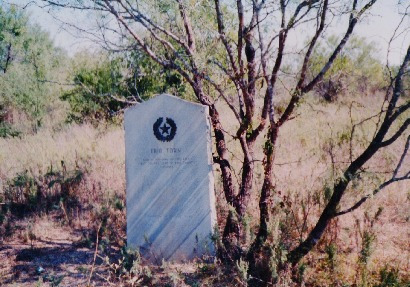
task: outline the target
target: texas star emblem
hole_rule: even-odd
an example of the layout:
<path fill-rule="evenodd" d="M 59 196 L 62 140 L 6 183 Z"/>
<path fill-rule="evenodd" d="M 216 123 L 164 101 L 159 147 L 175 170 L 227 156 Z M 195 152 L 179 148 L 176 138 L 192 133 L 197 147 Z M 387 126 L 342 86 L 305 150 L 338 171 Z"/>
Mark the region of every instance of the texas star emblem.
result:
<path fill-rule="evenodd" d="M 174 137 L 176 133 L 177 128 L 175 122 L 170 118 L 165 118 L 159 117 L 156 121 L 153 126 L 153 131 L 156 138 L 161 141 L 166 142 L 170 142 Z"/>

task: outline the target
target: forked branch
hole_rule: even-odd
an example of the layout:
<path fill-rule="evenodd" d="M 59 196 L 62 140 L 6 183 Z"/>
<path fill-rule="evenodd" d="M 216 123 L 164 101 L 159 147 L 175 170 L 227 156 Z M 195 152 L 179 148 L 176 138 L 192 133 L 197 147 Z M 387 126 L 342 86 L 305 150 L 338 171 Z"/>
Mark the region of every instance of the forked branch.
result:
<path fill-rule="evenodd" d="M 360 199 L 359 201 L 349 208 L 346 209 L 335 214 L 335 216 L 340 216 L 351 212 L 357 209 L 358 208 L 365 202 L 370 198 L 374 196 L 383 189 L 393 183 L 405 180 L 410 180 L 410 171 L 407 171 L 403 176 L 399 176 L 399 178 L 397 175 L 403 163 L 404 159 L 408 156 L 408 152 L 410 144 L 410 136 L 408 136 L 403 152 L 399 161 L 393 173 L 391 178 L 383 183 L 377 188 L 372 192 L 365 196 Z"/>

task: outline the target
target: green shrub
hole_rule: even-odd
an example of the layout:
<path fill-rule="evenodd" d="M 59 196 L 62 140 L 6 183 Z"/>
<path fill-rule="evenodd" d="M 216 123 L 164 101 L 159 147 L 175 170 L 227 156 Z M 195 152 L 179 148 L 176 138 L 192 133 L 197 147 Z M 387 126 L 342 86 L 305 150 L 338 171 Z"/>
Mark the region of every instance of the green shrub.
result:
<path fill-rule="evenodd" d="M 372 253 L 372 245 L 375 239 L 376 239 L 375 235 L 372 232 L 366 231 L 365 230 L 363 235 L 362 242 L 362 248 L 360 252 L 359 261 L 360 262 L 364 264 L 367 264 L 370 257 Z"/>
<path fill-rule="evenodd" d="M 80 204 L 76 189 L 83 180 L 84 172 L 78 167 L 72 170 L 67 171 L 63 161 L 61 170 L 54 170 L 51 165 L 46 175 L 34 175 L 27 170 L 18 173 L 12 178 L 6 181 L 4 188 L 4 205 L 11 208 L 12 212 L 20 215 L 24 215 L 28 212 L 41 211 L 48 211 L 61 208 L 65 214 Z"/>
<path fill-rule="evenodd" d="M 316 93 L 322 97 L 327 101 L 334 101 L 340 93 L 347 90 L 353 93 L 372 93 L 377 90 L 384 88 L 387 83 L 384 69 L 382 64 L 378 59 L 378 49 L 374 42 L 368 42 L 365 38 L 359 37 L 351 37 L 344 50 L 335 60 L 331 69 L 326 74 L 321 82 L 315 88 Z M 336 36 L 331 36 L 317 46 L 311 57 L 309 75 L 311 78 L 317 75 L 327 61 L 339 41 Z"/>
<path fill-rule="evenodd" d="M 4 122 L 0 122 L 0 136 L 1 138 L 14 137 L 18 137 L 21 133 L 17 130 L 13 128 L 10 124 Z"/>
<path fill-rule="evenodd" d="M 14 110 L 25 117 L 24 123 L 28 129 L 35 131 L 43 124 L 45 118 L 53 108 L 53 104 L 57 99 L 58 89 L 61 87 L 52 86 L 50 82 L 56 81 L 56 79 L 60 74 L 60 64 L 63 60 L 64 56 L 60 49 L 55 48 L 52 40 L 50 39 L 49 34 L 42 30 L 40 26 L 31 24 L 24 10 L 19 8 L 15 5 L 1 4 L 0 9 L 0 110 Z M 17 134 L 3 125 L 0 129 L 0 135 L 7 133 L 10 136 Z"/>
<path fill-rule="evenodd" d="M 33 208 L 37 204 L 38 187 L 36 184 L 35 179 L 29 174 L 27 170 L 26 171 L 19 173 L 13 178 L 7 181 L 4 194 L 6 203 L 11 203 L 21 205 L 26 205 L 30 208 Z"/>
<path fill-rule="evenodd" d="M 101 120 L 106 120 L 111 118 L 114 113 L 124 108 L 126 105 L 114 99 L 112 96 L 122 97 L 125 92 L 125 86 L 123 86 L 123 76 L 121 72 L 121 62 L 116 60 L 102 62 L 95 67 L 82 67 L 75 73 L 74 78 L 75 88 L 64 93 L 61 97 L 62 100 L 67 101 L 70 105 L 70 110 L 68 116 L 67 121 L 81 123 L 86 121 L 97 122 Z"/>
<path fill-rule="evenodd" d="M 398 269 L 390 268 L 386 266 L 384 268 L 380 270 L 380 284 L 379 284 L 374 287 L 395 287 L 406 286 L 401 284 L 400 285 L 399 274 Z"/>
<path fill-rule="evenodd" d="M 83 63 L 80 68 L 75 68 L 73 72 L 73 79 L 75 87 L 62 95 L 61 99 L 70 103 L 70 109 L 67 121 L 80 123 L 85 122 L 99 123 L 102 120 L 113 120 L 121 111 L 132 103 L 147 100 L 155 94 L 167 92 L 181 97 L 185 92 L 185 85 L 180 75 L 174 72 L 162 69 L 154 62 L 146 56 L 138 51 L 130 52 L 132 53 L 105 57 L 104 55 L 96 64 L 91 64 Z"/>
<path fill-rule="evenodd" d="M 334 272 L 335 270 L 336 265 L 337 261 L 336 262 L 337 254 L 337 247 L 333 242 L 325 247 L 325 251 L 327 255 L 327 262 L 329 266 L 331 271 Z"/>

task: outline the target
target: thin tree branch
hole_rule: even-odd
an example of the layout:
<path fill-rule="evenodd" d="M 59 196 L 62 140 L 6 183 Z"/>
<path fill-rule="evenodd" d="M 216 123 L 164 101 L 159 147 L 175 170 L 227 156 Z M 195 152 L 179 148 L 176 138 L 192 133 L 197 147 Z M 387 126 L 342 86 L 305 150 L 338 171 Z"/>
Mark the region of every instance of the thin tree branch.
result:
<path fill-rule="evenodd" d="M 361 198 L 359 201 L 349 208 L 346 209 L 335 214 L 335 216 L 340 216 L 351 212 L 355 210 L 361 206 L 369 198 L 374 196 L 384 188 L 388 186 L 393 183 L 404 180 L 410 180 L 410 171 L 405 174 L 404 176 L 398 177 L 397 178 L 397 174 L 406 156 L 409 149 L 410 143 L 410 136 L 408 136 L 405 146 L 404 150 L 398 163 L 393 173 L 392 178 L 385 182 L 380 185 L 379 187 L 369 194 Z"/>
<path fill-rule="evenodd" d="M 380 147 L 385 147 L 391 144 L 399 138 L 404 132 L 410 124 L 410 118 L 408 118 L 399 129 L 395 134 L 388 139 L 384 141 L 379 144 Z"/>

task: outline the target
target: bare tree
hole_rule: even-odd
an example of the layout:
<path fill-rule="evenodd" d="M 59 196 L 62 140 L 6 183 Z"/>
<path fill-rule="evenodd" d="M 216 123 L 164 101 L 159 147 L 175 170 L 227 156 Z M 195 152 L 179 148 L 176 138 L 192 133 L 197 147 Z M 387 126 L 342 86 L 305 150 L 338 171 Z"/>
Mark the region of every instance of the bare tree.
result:
<path fill-rule="evenodd" d="M 339 213 L 337 209 L 349 183 L 354 179 L 358 172 L 365 164 L 380 149 L 388 146 L 391 144 L 404 133 L 410 124 L 410 118 L 407 118 L 393 134 L 386 139 L 386 135 L 390 131 L 393 124 L 397 119 L 401 115 L 410 108 L 410 101 L 400 106 L 397 106 L 398 99 L 404 94 L 403 83 L 404 74 L 408 72 L 408 67 L 410 59 L 410 46 L 405 57 L 397 75 L 394 81 L 392 95 L 388 102 L 388 106 L 381 124 L 377 130 L 374 137 L 365 150 L 355 159 L 350 164 L 345 170 L 342 177 L 338 178 L 334 183 L 332 196 L 323 211 L 317 223 L 306 239 L 296 248 L 289 253 L 289 258 L 292 263 L 296 263 L 313 248 L 321 237 L 330 220 L 336 217 L 350 212 L 356 209 L 368 199 L 369 195 L 364 197 L 351 207 Z M 410 179 L 410 171 L 408 171 L 402 176 L 397 175 L 408 152 L 410 136 L 408 136 L 402 155 L 395 169 L 391 178 L 379 186 L 372 194 L 377 194 L 380 190 L 394 182 L 402 180 Z"/>
<path fill-rule="evenodd" d="M 245 256 L 253 265 L 255 255 L 264 245 L 268 237 L 268 224 L 270 220 L 275 186 L 273 175 L 277 143 L 281 128 L 294 116 L 295 110 L 301 99 L 321 81 L 343 49 L 358 24 L 378 0 L 359 1 L 355 0 L 306 0 L 300 1 L 280 0 L 276 1 L 258 0 L 246 1 L 238 0 L 231 3 L 224 1 L 188 1 L 184 0 L 166 1 L 96 0 L 81 1 L 43 0 L 43 7 L 59 7 L 70 9 L 97 11 L 102 16 L 101 27 L 105 32 L 132 39 L 131 43 L 141 49 L 153 60 L 165 68 L 177 71 L 191 87 L 196 98 L 200 103 L 209 107 L 215 140 L 215 152 L 214 161 L 220 168 L 225 198 L 229 208 L 223 233 L 223 247 L 220 255 L 226 259 L 236 260 Z M 386 139 L 397 119 L 410 108 L 409 102 L 398 107 L 399 99 L 403 95 L 402 82 L 403 76 L 407 71 L 410 54 L 408 50 L 406 56 L 388 94 L 392 91 L 393 96 L 387 95 L 388 107 L 380 113 L 384 117 L 373 139 L 365 150 L 348 165 L 342 177 L 335 181 L 333 194 L 308 237 L 289 253 L 288 260 L 295 264 L 315 246 L 323 234 L 331 219 L 358 208 L 368 197 L 362 199 L 350 208 L 338 213 L 338 206 L 349 184 L 366 162 L 379 150 L 390 145 L 406 132 L 410 120 L 406 120 L 390 137 Z M 312 31 L 307 45 L 301 50 L 302 61 L 297 73 L 295 85 L 290 91 L 290 98 L 283 112 L 275 112 L 275 93 L 278 87 L 278 80 L 287 57 L 293 57 L 289 53 L 289 35 L 304 26 Z M 307 76 L 313 51 L 333 19 L 346 17 L 345 32 L 324 65 L 314 77 Z M 234 181 L 235 176 L 227 147 L 227 134 L 216 103 L 218 99 L 223 99 L 236 118 L 238 128 L 232 137 L 241 147 L 242 164 L 238 183 Z M 254 241 L 249 244 L 241 244 L 243 229 L 243 219 L 248 209 L 252 193 L 260 193 L 259 205 L 260 213 L 259 228 Z M 265 135 L 263 166 L 263 184 L 260 191 L 254 188 L 256 140 Z M 378 188 L 374 194 L 387 185 L 399 180 L 408 179 L 410 174 L 400 177 L 397 173 L 408 150 L 408 140 L 402 157 L 391 179 Z M 118 48 L 121 44 L 102 36 L 106 47 Z M 264 99 L 260 108 L 255 101 Z"/>

